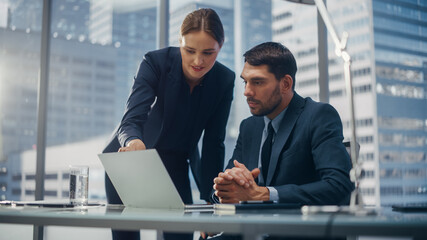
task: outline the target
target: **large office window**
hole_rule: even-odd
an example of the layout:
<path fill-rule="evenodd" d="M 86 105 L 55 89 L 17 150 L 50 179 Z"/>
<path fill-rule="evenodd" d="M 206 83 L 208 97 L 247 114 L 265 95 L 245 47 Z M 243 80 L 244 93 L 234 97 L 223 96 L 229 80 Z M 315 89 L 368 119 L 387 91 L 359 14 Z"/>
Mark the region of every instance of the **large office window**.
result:
<path fill-rule="evenodd" d="M 45 179 L 45 198 L 68 198 L 68 171 L 69 165 L 90 165 L 89 199 L 105 201 L 104 182 L 104 171 L 97 157 L 103 148 L 122 116 L 133 79 L 135 73 L 144 53 L 156 48 L 156 15 L 157 1 L 100 1 L 78 0 L 72 1 L 52 0 L 52 6 L 50 68 L 47 124 L 46 169 L 46 176 L 53 176 Z"/>
<path fill-rule="evenodd" d="M 10 199 L 15 200 L 25 199 L 33 200 L 35 188 L 34 180 L 36 161 L 35 155 L 29 155 L 28 152 L 34 151 L 36 144 L 37 95 L 38 81 L 38 76 L 40 65 L 40 59 L 42 0 L 11 1 L 1 0 L 0 5 L 0 200 Z"/>
<path fill-rule="evenodd" d="M 96 156 L 102 149 L 121 118 L 134 75 L 143 56 L 147 51 L 156 49 L 157 1 L 69 0 L 53 0 L 51 18 L 46 141 L 45 198 L 68 198 L 68 166 L 74 164 L 90 165 L 90 199 L 105 200 L 103 181 L 103 170 Z M 427 102 L 426 75 L 427 71 L 425 17 L 425 5 L 419 1 L 391 2 L 380 0 L 328 0 L 328 7 L 339 34 L 346 29 L 350 34 L 348 50 L 353 60 L 352 71 L 354 83 L 357 133 L 361 146 L 360 154 L 362 165 L 369 174 L 361 181 L 362 192 L 366 193 L 367 205 L 391 204 L 395 193 L 400 195 L 410 192 L 405 198 L 398 198 L 399 202 L 414 203 L 420 199 L 411 197 L 417 186 L 422 190 L 427 184 L 425 173 L 427 166 Z M 0 199 L 29 200 L 34 198 L 37 125 L 37 92 L 40 60 L 42 0 L 0 1 Z M 218 60 L 240 75 L 244 52 L 259 43 L 272 40 L 283 43 L 294 53 L 299 67 L 296 77 L 296 92 L 305 97 L 319 98 L 317 23 L 315 7 L 297 4 L 281 0 L 229 0 L 212 2 L 207 0 L 173 0 L 169 6 L 169 46 L 177 46 L 179 27 L 185 15 L 198 8 L 209 7 L 217 11 L 224 25 L 226 38 Z M 341 59 L 335 56 L 333 43 L 329 40 L 329 90 L 330 102 L 341 115 L 346 140 L 350 137 L 349 118 Z M 238 133 L 240 121 L 250 115 L 243 94 L 244 86 L 238 77 L 235 83 L 235 93 L 227 129 L 226 146 L 226 161 L 231 156 Z M 410 186 L 388 186 L 394 177 L 404 176 L 406 169 L 423 169 L 413 176 Z M 395 162 L 413 165 L 407 167 L 389 164 Z"/>

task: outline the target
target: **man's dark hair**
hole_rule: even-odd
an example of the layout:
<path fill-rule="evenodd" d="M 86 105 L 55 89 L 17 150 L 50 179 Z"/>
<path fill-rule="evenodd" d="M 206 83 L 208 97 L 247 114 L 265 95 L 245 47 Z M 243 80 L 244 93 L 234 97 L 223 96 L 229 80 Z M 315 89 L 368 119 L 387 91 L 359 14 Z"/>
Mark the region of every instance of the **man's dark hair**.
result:
<path fill-rule="evenodd" d="M 279 80 L 287 74 L 291 76 L 293 80 L 293 90 L 295 87 L 295 75 L 297 71 L 297 67 L 295 59 L 293 55 L 288 48 L 279 43 L 273 42 L 266 42 L 256 46 L 249 50 L 243 55 L 245 61 L 254 66 L 267 65 L 270 72 L 275 75 L 276 79 Z"/>

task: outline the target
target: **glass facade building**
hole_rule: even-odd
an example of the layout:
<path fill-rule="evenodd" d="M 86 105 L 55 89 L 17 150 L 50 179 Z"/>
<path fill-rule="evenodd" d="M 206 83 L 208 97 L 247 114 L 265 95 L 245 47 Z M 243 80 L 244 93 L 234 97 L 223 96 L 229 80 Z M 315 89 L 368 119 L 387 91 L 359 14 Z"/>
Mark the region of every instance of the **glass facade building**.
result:
<path fill-rule="evenodd" d="M 357 139 L 361 146 L 359 160 L 365 170 L 360 185 L 366 205 L 388 206 L 399 203 L 412 204 L 425 203 L 427 198 L 427 159 L 427 86 L 426 67 L 427 47 L 426 14 L 427 10 L 425 1 L 390 1 L 382 0 L 344 1 L 329 0 L 328 9 L 339 34 L 346 30 L 349 34 L 348 50 L 352 58 L 352 70 L 356 117 Z M 273 40 L 282 42 L 289 47 L 296 57 L 299 68 L 296 78 L 296 89 L 301 94 L 318 100 L 317 25 L 315 7 L 276 1 L 277 7 L 273 7 Z M 330 103 L 337 108 L 343 121 L 345 139 L 350 138 L 349 115 L 343 73 L 343 62 L 334 53 L 335 46 L 329 38 L 329 93 Z"/>
<path fill-rule="evenodd" d="M 93 199 L 105 199 L 102 167 L 95 157 L 100 151 L 122 116 L 133 78 L 144 53 L 155 48 L 156 16 L 156 5 L 119 4 L 113 6 L 112 1 L 103 1 L 102 9 L 88 1 L 52 1 L 52 18 L 47 116 L 45 198 L 68 198 L 68 185 L 61 180 L 68 178 L 68 165 L 75 161 L 92 166 L 92 173 Z M 30 21 L 36 19 L 41 19 L 41 3 L 35 1 L 28 5 L 24 1 L 14 2 L 2 2 L 3 7 L 8 8 L 7 24 L 0 29 L 0 64 L 1 72 L 0 92 L 1 126 L 0 199 L 21 200 L 30 200 L 34 198 L 35 180 L 35 154 L 37 134 L 37 102 L 38 76 L 40 64 L 40 38 L 41 22 Z M 53 153 L 59 148 L 65 152 L 79 148 L 92 158 L 78 157 L 78 149 L 66 157 Z M 40 7 L 35 9 L 27 8 L 35 4 Z M 87 145 L 97 146 L 88 150 Z"/>
<path fill-rule="evenodd" d="M 427 196 L 427 67 L 427 1 L 394 1 L 374 0 L 372 4 L 375 57 L 375 85 L 377 106 L 379 185 L 381 204 L 386 206 L 396 203 L 414 204 L 420 202 L 426 202 Z"/>
<path fill-rule="evenodd" d="M 68 164 L 90 164 L 90 198 L 105 201 L 104 172 L 95 154 L 101 152 L 110 135 L 121 119 L 134 76 L 145 52 L 156 49 L 158 1 L 142 0 L 53 0 L 52 5 L 47 106 L 39 106 L 38 97 L 43 0 L 0 0 L 0 200 L 33 200 L 35 191 L 37 135 L 37 108 L 47 107 L 45 190 L 45 198 L 68 199 Z M 350 35 L 347 49 L 352 58 L 352 69 L 356 116 L 357 139 L 361 146 L 359 160 L 365 172 L 360 184 L 366 205 L 388 206 L 395 203 L 413 204 L 427 201 L 427 0 L 327 0 L 328 9 L 339 34 L 347 30 Z M 169 46 L 178 46 L 179 28 L 186 14 L 198 8 L 207 7 L 215 9 L 223 22 L 225 33 L 225 42 L 217 60 L 236 72 L 235 94 L 227 128 L 225 162 L 229 159 L 234 148 L 241 120 L 251 115 L 243 95 L 244 85 L 239 76 L 243 67 L 243 53 L 259 43 L 271 40 L 281 42 L 294 53 L 298 64 L 296 89 L 300 95 L 319 100 L 317 20 L 316 7 L 279 0 L 171 0 L 170 4 L 169 27 Z M 328 40 L 329 101 L 338 111 L 342 119 L 346 140 L 350 136 L 348 107 L 341 59 L 335 55 L 333 42 Z M 193 198 L 197 201 L 198 195 L 196 190 Z"/>
<path fill-rule="evenodd" d="M 350 34 L 348 50 L 352 58 L 352 69 L 356 107 L 357 139 L 361 145 L 359 160 L 366 171 L 360 185 L 367 205 L 390 205 L 394 203 L 412 204 L 426 201 L 427 195 L 427 2 L 423 0 L 328 0 L 328 9 L 339 33 L 347 30 Z M 46 197 L 66 198 L 66 186 L 60 181 L 66 180 L 68 165 L 79 159 L 94 163 L 92 180 L 97 180 L 90 186 L 98 186 L 92 197 L 103 199 L 102 167 L 95 157 L 86 159 L 78 155 L 69 154 L 70 158 L 60 157 L 52 153 L 60 151 L 83 151 L 85 156 L 96 156 L 121 118 L 134 76 L 145 52 L 156 49 L 157 1 L 69 0 L 53 0 L 52 5 L 50 58 L 47 124 Z M 0 0 L 0 199 L 32 199 L 34 195 L 37 137 L 37 108 L 43 0 Z M 186 14 L 198 8 L 209 7 L 217 11 L 223 23 L 226 38 L 218 60 L 236 72 L 235 93 L 227 129 L 226 148 L 226 162 L 233 151 L 241 120 L 250 115 L 243 93 L 244 85 L 239 76 L 243 67 L 243 52 L 260 43 L 273 40 L 281 42 L 291 50 L 297 59 L 299 69 L 296 78 L 296 90 L 303 96 L 319 99 L 317 20 L 315 7 L 278 0 L 230 0 L 213 2 L 205 0 L 171 1 L 169 28 L 169 45 L 178 47 L 179 27 Z M 343 73 L 342 60 L 334 55 L 334 44 L 329 40 L 329 101 L 339 112 L 343 121 L 345 138 L 349 138 L 349 117 Z"/>

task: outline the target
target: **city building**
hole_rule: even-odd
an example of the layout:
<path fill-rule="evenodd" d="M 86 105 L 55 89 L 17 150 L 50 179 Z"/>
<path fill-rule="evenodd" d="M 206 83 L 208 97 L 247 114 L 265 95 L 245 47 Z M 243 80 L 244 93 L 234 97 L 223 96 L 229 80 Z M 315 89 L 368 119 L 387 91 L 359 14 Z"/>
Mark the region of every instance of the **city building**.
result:
<path fill-rule="evenodd" d="M 2 2 L 7 6 L 9 15 L 8 26 L 12 29 L 23 29 L 31 31 L 39 32 L 41 31 L 42 11 L 42 6 L 43 2 L 41 1 L 25 0 L 17 1 L 3 0 Z"/>
<path fill-rule="evenodd" d="M 47 121 L 47 146 L 61 145 L 88 140 L 95 137 L 106 136 L 114 129 L 116 122 L 113 117 L 118 109 L 113 107 L 116 101 L 114 97 L 115 93 L 115 61 L 117 54 L 117 48 L 73 40 L 69 40 L 60 37 L 52 39 L 51 44 L 50 70 Z M 37 99 L 40 37 L 40 33 L 28 33 L 22 30 L 0 29 L 0 39 L 5 40 L 0 49 L 0 64 L 2 71 L 1 88 L 1 114 L 2 146 L 4 159 L 0 163 L 0 169 L 5 169 L 0 176 L 0 183 L 6 188 L 1 193 L 1 198 L 15 200 L 29 196 L 33 197 L 34 185 L 25 185 L 25 191 L 7 184 L 15 181 L 25 173 L 34 177 L 35 172 L 22 172 L 24 168 L 21 164 L 20 154 L 22 151 L 34 149 L 36 143 Z M 25 163 L 35 165 L 35 158 Z M 50 193 L 48 188 L 45 193 Z"/>
<path fill-rule="evenodd" d="M 235 43 L 234 53 L 235 57 L 234 68 L 236 74 L 235 91 L 235 97 L 233 101 L 228 128 L 228 135 L 233 138 L 234 142 L 230 147 L 234 150 L 234 143 L 238 136 L 240 122 L 251 115 L 251 114 L 247 105 L 246 99 L 243 95 L 245 86 L 240 76 L 244 66 L 243 55 L 249 49 L 263 42 L 270 41 L 272 40 L 272 0 L 234 0 L 234 17 L 235 31 L 234 29 Z"/>
<path fill-rule="evenodd" d="M 116 68 L 116 83 L 115 88 L 117 94 L 113 97 L 116 99 L 115 108 L 118 109 L 114 117 L 117 125 L 122 118 L 128 96 L 136 73 L 144 55 L 149 51 L 155 50 L 156 46 L 156 27 L 157 19 L 156 4 L 139 4 L 134 2 L 129 4 L 124 3 L 114 6 L 112 18 L 112 44 L 118 48 L 118 55 L 115 62 Z"/>
<path fill-rule="evenodd" d="M 348 51 L 352 58 L 352 71 L 357 132 L 357 140 L 361 145 L 359 161 L 365 170 L 360 185 L 365 204 L 375 206 L 389 206 L 397 203 L 414 204 L 426 201 L 427 189 L 427 79 L 425 75 L 427 71 L 427 27 L 426 1 L 409 1 L 359 0 L 345 1 L 329 0 L 328 8 L 339 35 L 344 31 L 349 32 Z M 303 95 L 318 99 L 317 24 L 315 7 L 283 2 L 274 2 L 278 5 L 273 8 L 273 40 L 281 42 L 290 48 L 297 60 L 299 67 L 296 78 L 296 90 Z M 349 120 L 350 116 L 343 75 L 343 61 L 334 54 L 335 46 L 329 37 L 329 92 L 330 102 L 339 112 L 343 122 L 345 139 L 350 137 Z"/>
<path fill-rule="evenodd" d="M 99 1 L 80 0 L 76 1 L 54 1 L 52 5 L 52 14 L 48 108 L 47 121 L 47 147 L 56 146 L 78 145 L 80 141 L 89 141 L 94 138 L 104 136 L 105 142 L 121 119 L 134 77 L 140 62 L 147 51 L 155 49 L 156 29 L 156 2 L 142 5 L 135 2 L 117 2 L 110 0 Z M 22 166 L 20 163 L 31 164 L 27 157 L 24 162 L 21 152 L 35 150 L 36 138 L 38 73 L 40 65 L 41 2 L 24 0 L 17 2 L 1 1 L 0 10 L 8 13 L 0 30 L 0 38 L 2 42 L 0 49 L 2 76 L 0 84 L 2 114 L 0 120 L 2 157 L 0 161 L 0 198 L 16 200 L 34 198 L 34 172 L 26 172 L 34 166 Z M 65 197 L 58 191 L 49 189 L 50 183 L 46 185 L 46 197 Z M 53 174 L 47 173 L 46 180 L 52 182 Z M 50 161 L 48 155 L 46 161 Z M 17 187 L 19 182 L 22 186 Z"/>

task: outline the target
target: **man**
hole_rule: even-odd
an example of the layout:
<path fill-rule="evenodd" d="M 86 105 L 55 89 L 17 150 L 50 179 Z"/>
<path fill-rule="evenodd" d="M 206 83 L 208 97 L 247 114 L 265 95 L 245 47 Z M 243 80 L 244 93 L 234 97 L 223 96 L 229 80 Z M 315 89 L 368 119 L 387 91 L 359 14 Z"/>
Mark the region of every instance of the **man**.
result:
<path fill-rule="evenodd" d="M 245 84 L 245 94 L 252 116 L 242 121 L 239 135 L 232 158 L 229 162 L 225 171 L 220 173 L 214 180 L 214 188 L 213 201 L 224 203 L 234 203 L 247 200 L 271 200 L 290 203 L 300 203 L 304 205 L 333 205 L 348 204 L 353 185 L 349 178 L 349 171 L 351 167 L 349 156 L 343 144 L 342 124 L 339 116 L 335 109 L 329 104 L 316 102 L 309 98 L 302 98 L 294 90 L 297 67 L 292 53 L 280 43 L 268 42 L 256 46 L 244 54 L 245 63 L 241 76 Z"/>

